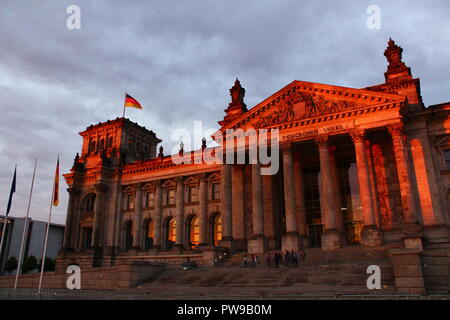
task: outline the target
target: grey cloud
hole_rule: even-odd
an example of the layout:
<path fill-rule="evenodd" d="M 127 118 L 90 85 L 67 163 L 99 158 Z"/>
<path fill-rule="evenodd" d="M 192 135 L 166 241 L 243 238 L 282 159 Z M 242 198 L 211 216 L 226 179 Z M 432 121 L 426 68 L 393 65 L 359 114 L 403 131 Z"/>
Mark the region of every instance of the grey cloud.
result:
<path fill-rule="evenodd" d="M 170 140 L 171 131 L 182 126 L 192 130 L 194 120 L 204 120 L 204 127 L 216 127 L 229 101 L 228 91 L 237 75 L 247 91 L 246 102 L 250 108 L 295 79 L 354 87 L 363 87 L 383 82 L 386 63 L 383 52 L 390 35 L 404 48 L 404 60 L 412 69 L 414 76 L 421 78 L 423 97 L 427 105 L 447 101 L 449 84 L 450 24 L 447 17 L 450 6 L 445 0 L 422 3 L 406 1 L 302 1 L 294 0 L 272 1 L 264 0 L 234 1 L 202 0 L 180 1 L 76 1 L 81 8 L 82 22 L 81 30 L 68 30 L 65 26 L 67 16 L 66 9 L 73 1 L 42 1 L 32 6 L 28 0 L 3 2 L 0 14 L 0 106 L 2 113 L 0 120 L 0 213 L 6 205 L 14 164 L 18 162 L 18 188 L 13 209 L 13 215 L 25 215 L 34 158 L 40 158 L 32 210 L 33 217 L 46 220 L 56 157 L 60 152 L 62 172 L 68 172 L 74 156 L 81 148 L 81 137 L 77 134 L 91 124 L 122 116 L 123 92 L 127 91 L 143 104 L 144 110 L 127 110 L 127 117 L 155 131 L 168 151 L 177 143 Z M 368 30 L 366 26 L 366 7 L 372 4 L 380 5 L 382 17 L 382 30 Z M 54 222 L 64 223 L 67 197 L 61 182 L 61 205 L 54 210 Z"/>

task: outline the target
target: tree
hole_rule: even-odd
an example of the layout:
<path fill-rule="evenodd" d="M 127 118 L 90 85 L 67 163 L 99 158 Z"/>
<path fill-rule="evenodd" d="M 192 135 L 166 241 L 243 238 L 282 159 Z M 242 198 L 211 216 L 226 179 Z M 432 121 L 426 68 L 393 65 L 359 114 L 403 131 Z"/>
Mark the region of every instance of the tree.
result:
<path fill-rule="evenodd" d="M 48 258 L 50 257 L 45 257 L 44 271 L 49 272 L 55 271 L 56 261 L 56 259 Z M 42 265 L 42 258 L 39 264 L 38 268 L 41 269 Z"/>
<path fill-rule="evenodd" d="M 31 256 L 25 258 L 23 263 L 22 266 L 22 273 L 25 274 L 29 273 L 29 272 L 34 270 L 37 269 L 38 265 L 38 262 L 36 258 L 37 257 Z"/>
<path fill-rule="evenodd" d="M 8 259 L 5 265 L 5 271 L 9 273 L 7 274 L 11 274 L 12 271 L 16 270 L 18 266 L 18 262 L 16 258 L 14 257 L 12 257 Z"/>

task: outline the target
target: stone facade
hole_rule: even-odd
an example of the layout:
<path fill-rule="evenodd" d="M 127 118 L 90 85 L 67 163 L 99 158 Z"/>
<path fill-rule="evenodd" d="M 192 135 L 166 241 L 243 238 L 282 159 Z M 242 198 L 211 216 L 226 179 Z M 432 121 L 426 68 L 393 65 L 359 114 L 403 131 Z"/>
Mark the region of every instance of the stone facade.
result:
<path fill-rule="evenodd" d="M 403 262 L 407 259 L 418 261 L 419 254 L 430 246 L 450 242 L 450 217 L 449 210 L 450 188 L 450 103 L 424 107 L 420 92 L 420 80 L 412 77 L 410 68 L 401 61 L 402 49 L 390 39 L 385 54 L 389 63 L 385 78 L 385 83 L 361 89 L 347 88 L 300 81 L 294 81 L 248 111 L 244 101 L 245 92 L 238 79 L 230 90 L 231 100 L 219 131 L 225 135 L 218 148 L 207 148 L 205 142 L 200 150 L 185 152 L 182 147 L 178 156 L 200 162 L 177 164 L 172 155 L 165 155 L 161 146 L 157 155 L 157 145 L 162 141 L 151 131 L 123 118 L 92 125 L 79 134 L 83 137 L 82 153 L 76 156 L 72 170 L 65 177 L 70 195 L 62 258 L 67 259 L 81 254 L 91 256 L 95 265 L 106 266 L 129 255 L 138 260 L 164 261 L 157 256 L 201 254 L 215 261 L 224 249 L 230 253 L 241 251 L 258 254 L 270 250 L 294 250 L 318 245 L 324 250 L 335 250 L 348 245 L 378 247 L 388 244 L 397 247 L 393 260 Z M 230 130 L 279 129 L 280 167 L 275 175 L 262 175 L 260 170 L 267 165 L 249 161 L 249 144 L 245 163 L 210 164 L 207 160 L 235 137 L 226 132 Z M 416 281 L 415 291 L 419 291 L 424 279 Z"/>

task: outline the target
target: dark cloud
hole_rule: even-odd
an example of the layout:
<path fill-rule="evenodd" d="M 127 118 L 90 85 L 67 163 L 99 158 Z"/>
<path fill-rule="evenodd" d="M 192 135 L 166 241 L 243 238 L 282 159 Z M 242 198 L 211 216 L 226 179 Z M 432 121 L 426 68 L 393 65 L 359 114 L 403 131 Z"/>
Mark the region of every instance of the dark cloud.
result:
<path fill-rule="evenodd" d="M 81 137 L 77 134 L 90 124 L 121 116 L 124 91 L 128 91 L 143 104 L 145 110 L 127 110 L 128 118 L 154 130 L 163 140 L 168 151 L 177 143 L 170 140 L 171 132 L 180 126 L 192 130 L 194 120 L 204 120 L 204 127 L 215 127 L 228 103 L 228 91 L 237 75 L 247 90 L 246 104 L 251 107 L 295 79 L 359 88 L 383 82 L 386 63 L 383 52 L 390 35 L 404 48 L 404 60 L 412 69 L 414 76 L 422 78 L 422 94 L 427 105 L 449 101 L 450 72 L 448 67 L 450 28 L 448 17 L 450 6 L 447 0 L 428 2 L 394 1 L 302 1 L 294 0 L 272 1 L 251 0 L 243 1 L 194 0 L 186 1 L 66 1 L 42 1 L 32 7 L 27 0 L 3 2 L 0 14 L 0 106 L 2 113 L 0 120 L 0 213 L 6 205 L 14 164 L 18 163 L 18 187 L 13 208 L 13 215 L 25 215 L 34 158 L 40 158 L 31 211 L 34 218 L 45 220 L 47 216 L 56 157 L 60 152 L 62 172 L 68 172 L 75 154 L 81 147 Z M 81 7 L 81 30 L 67 30 L 66 25 L 66 7 L 74 3 Z M 367 8 L 371 3 L 381 7 L 382 30 L 370 30 L 366 28 Z M 54 210 L 54 222 L 64 223 L 68 196 L 62 191 L 61 205 Z"/>

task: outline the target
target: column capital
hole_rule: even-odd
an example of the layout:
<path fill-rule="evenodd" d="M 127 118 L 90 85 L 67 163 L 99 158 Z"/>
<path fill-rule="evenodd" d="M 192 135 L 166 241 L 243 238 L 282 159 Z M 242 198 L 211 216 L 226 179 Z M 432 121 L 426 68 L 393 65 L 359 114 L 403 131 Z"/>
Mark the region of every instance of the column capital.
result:
<path fill-rule="evenodd" d="M 392 137 L 396 136 L 400 136 L 400 137 L 404 135 L 404 127 L 403 123 L 395 123 L 397 124 L 392 124 L 387 126 L 387 128 L 389 132 Z"/>
<path fill-rule="evenodd" d="M 152 181 L 153 185 L 156 187 L 154 188 L 162 188 L 162 181 L 163 180 L 160 179 Z"/>
<path fill-rule="evenodd" d="M 102 182 L 101 182 L 94 184 L 95 191 L 98 193 L 102 193 L 108 190 L 106 189 L 108 188 L 106 184 Z"/>
<path fill-rule="evenodd" d="M 138 183 L 136 183 L 133 185 L 136 191 L 139 189 L 143 189 L 142 188 L 144 185 L 144 183 L 140 182 Z"/>
<path fill-rule="evenodd" d="M 362 128 L 358 128 L 349 133 L 354 143 L 361 142 L 365 142 L 366 136 L 366 130 Z"/>
<path fill-rule="evenodd" d="M 315 143 L 320 147 L 328 147 L 329 141 L 329 135 L 323 134 L 325 135 L 320 135 L 314 138 Z"/>
<path fill-rule="evenodd" d="M 284 144 L 280 144 L 280 149 L 282 152 L 283 153 L 292 153 L 292 143 L 282 143 Z"/>
<path fill-rule="evenodd" d="M 181 176 L 179 176 L 174 179 L 176 184 L 178 185 L 179 184 L 183 184 L 183 177 Z"/>

